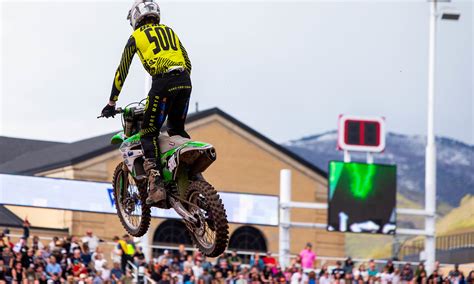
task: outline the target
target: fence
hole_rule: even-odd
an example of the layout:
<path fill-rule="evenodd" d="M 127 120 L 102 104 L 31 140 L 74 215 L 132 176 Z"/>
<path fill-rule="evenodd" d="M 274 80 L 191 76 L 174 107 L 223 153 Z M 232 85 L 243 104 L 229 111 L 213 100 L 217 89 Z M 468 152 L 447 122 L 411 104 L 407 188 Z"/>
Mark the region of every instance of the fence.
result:
<path fill-rule="evenodd" d="M 469 248 L 474 248 L 474 232 L 467 233 L 463 233 L 436 237 L 436 249 L 442 251 Z M 400 254 L 400 258 L 402 259 L 408 256 L 417 255 L 421 253 L 424 249 L 424 240 L 415 240 L 409 245 L 404 245 L 401 250 Z"/>

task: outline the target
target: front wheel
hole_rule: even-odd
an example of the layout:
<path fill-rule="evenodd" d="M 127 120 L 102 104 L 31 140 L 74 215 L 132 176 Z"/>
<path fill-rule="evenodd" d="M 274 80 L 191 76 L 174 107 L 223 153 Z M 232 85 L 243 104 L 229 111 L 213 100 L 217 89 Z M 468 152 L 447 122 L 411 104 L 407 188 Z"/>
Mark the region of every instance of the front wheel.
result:
<path fill-rule="evenodd" d="M 126 168 L 122 162 L 115 169 L 112 182 L 114 194 L 115 204 L 120 221 L 127 232 L 134 237 L 141 237 L 146 233 L 149 227 L 151 218 L 151 207 L 146 204 L 147 192 L 147 184 L 146 180 L 138 184 Z"/>
<path fill-rule="evenodd" d="M 202 180 L 198 180 L 191 183 L 188 188 L 187 198 L 188 204 L 188 211 L 198 220 L 197 224 L 193 224 L 185 222 L 194 243 L 203 254 L 209 257 L 216 257 L 222 254 L 225 250 L 228 244 L 229 235 L 228 228 L 228 223 L 225 209 L 221 199 L 216 190 L 208 183 Z"/>

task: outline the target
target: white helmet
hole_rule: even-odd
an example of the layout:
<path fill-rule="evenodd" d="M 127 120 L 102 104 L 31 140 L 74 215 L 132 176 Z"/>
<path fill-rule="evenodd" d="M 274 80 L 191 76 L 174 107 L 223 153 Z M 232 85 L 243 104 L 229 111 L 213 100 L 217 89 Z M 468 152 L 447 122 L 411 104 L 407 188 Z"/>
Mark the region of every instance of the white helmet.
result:
<path fill-rule="evenodd" d="M 132 6 L 130 10 L 127 18 L 130 22 L 131 26 L 135 29 L 136 29 L 137 25 L 144 17 L 149 16 L 156 16 L 159 22 L 160 16 L 160 9 L 157 3 L 153 0 L 136 0 Z"/>

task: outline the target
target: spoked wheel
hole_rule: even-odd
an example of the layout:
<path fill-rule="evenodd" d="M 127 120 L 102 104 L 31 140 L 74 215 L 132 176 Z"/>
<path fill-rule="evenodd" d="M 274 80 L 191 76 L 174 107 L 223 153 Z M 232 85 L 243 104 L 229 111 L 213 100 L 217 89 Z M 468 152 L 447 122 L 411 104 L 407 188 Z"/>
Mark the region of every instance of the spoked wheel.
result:
<path fill-rule="evenodd" d="M 124 169 L 123 163 L 121 163 L 115 168 L 113 179 L 113 186 L 116 209 L 121 222 L 126 231 L 131 235 L 135 237 L 143 236 L 147 231 L 150 224 L 151 206 L 146 205 L 147 191 L 147 185 L 146 181 L 138 184 L 130 174 L 128 170 Z"/>
<path fill-rule="evenodd" d="M 210 257 L 216 257 L 222 254 L 225 250 L 228 244 L 228 222 L 224 206 L 216 190 L 208 183 L 204 181 L 194 181 L 189 185 L 187 197 L 187 201 L 193 205 L 187 205 L 189 212 L 199 221 L 195 224 L 185 222 L 194 243 L 203 254 Z"/>

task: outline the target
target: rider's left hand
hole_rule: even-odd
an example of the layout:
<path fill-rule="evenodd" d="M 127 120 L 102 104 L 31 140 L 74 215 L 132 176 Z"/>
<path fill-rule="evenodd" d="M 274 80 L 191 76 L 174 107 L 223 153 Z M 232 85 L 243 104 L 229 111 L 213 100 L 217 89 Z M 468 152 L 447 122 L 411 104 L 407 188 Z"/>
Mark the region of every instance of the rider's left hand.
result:
<path fill-rule="evenodd" d="M 103 109 L 101 115 L 107 118 L 112 117 L 114 117 L 116 113 L 115 110 L 115 106 L 113 105 L 107 104 Z"/>

